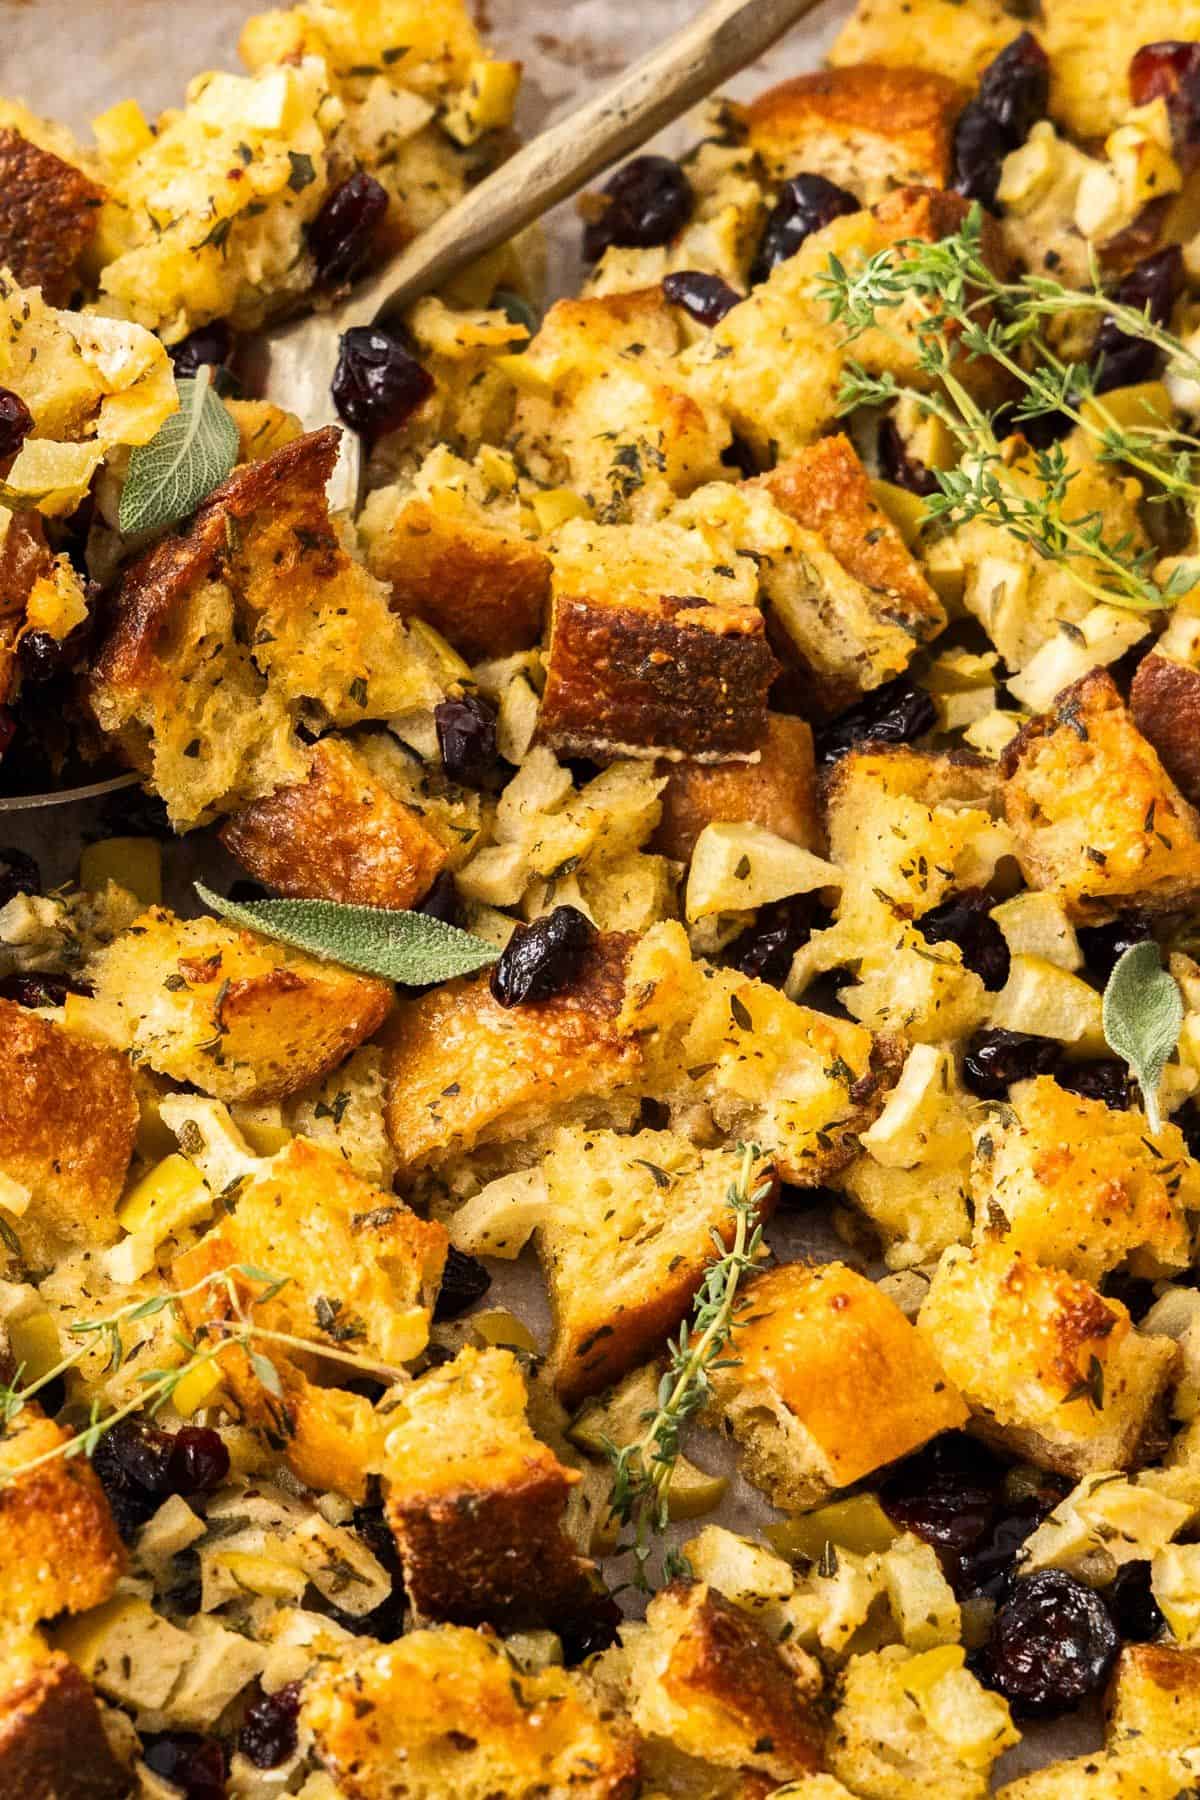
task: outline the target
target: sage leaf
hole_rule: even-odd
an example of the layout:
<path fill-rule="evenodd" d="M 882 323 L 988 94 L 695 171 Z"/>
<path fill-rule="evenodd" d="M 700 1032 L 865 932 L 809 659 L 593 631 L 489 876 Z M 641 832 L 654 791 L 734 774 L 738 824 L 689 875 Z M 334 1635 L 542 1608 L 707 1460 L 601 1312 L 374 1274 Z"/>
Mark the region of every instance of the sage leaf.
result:
<path fill-rule="evenodd" d="M 1162 1072 L 1177 1044 L 1185 1009 L 1177 983 L 1163 967 L 1158 945 L 1149 939 L 1128 949 L 1115 964 L 1104 992 L 1102 1016 L 1104 1034 L 1110 1049 L 1127 1063 L 1140 1088 L 1150 1128 L 1157 1132 L 1162 1122 L 1158 1096 Z"/>
<path fill-rule="evenodd" d="M 237 460 L 239 437 L 236 423 L 212 386 L 213 370 L 205 363 L 194 378 L 178 381 L 179 410 L 167 419 L 150 442 L 133 449 L 119 508 L 118 521 L 121 534 L 127 537 L 166 527 L 193 513 L 200 503 L 229 476 Z"/>
<path fill-rule="evenodd" d="M 243 903 L 224 898 L 197 881 L 196 892 L 207 907 L 233 923 L 355 971 L 405 985 L 428 986 L 480 970 L 498 960 L 499 951 L 484 940 L 426 914 L 320 900 L 272 899 Z"/>

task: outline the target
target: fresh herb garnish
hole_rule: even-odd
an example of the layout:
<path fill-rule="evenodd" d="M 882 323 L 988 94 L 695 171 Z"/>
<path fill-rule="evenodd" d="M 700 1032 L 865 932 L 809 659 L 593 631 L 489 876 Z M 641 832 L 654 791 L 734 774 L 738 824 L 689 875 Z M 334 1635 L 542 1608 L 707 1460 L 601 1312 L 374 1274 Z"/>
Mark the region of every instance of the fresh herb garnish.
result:
<path fill-rule="evenodd" d="M 178 381 L 179 410 L 169 417 L 149 443 L 134 448 L 119 505 L 118 524 L 123 537 L 167 527 L 192 513 L 208 495 L 228 477 L 237 462 L 239 436 L 235 421 L 212 386 L 212 366 L 203 364 L 194 378 Z"/>
<path fill-rule="evenodd" d="M 1102 1018 L 1104 1034 L 1110 1049 L 1127 1063 L 1140 1088 L 1150 1130 L 1158 1131 L 1162 1123 L 1158 1089 L 1165 1066 L 1177 1044 L 1185 1010 L 1177 982 L 1163 967 L 1158 945 L 1152 939 L 1132 945 L 1116 962 L 1104 992 Z"/>

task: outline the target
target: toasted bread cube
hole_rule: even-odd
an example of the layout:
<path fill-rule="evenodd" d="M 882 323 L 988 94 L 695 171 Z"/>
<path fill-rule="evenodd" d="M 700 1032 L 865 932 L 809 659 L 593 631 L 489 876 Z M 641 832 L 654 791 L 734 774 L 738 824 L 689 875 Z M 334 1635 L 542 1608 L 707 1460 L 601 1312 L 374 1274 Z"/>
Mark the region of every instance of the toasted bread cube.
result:
<path fill-rule="evenodd" d="M 1130 708 L 1135 725 L 1158 754 L 1167 773 L 1191 803 L 1200 802 L 1200 669 L 1152 650 L 1139 664 L 1130 691 Z"/>
<path fill-rule="evenodd" d="M 898 1309 L 876 1286 L 844 1265 L 790 1263 L 756 1279 L 747 1290 L 748 1315 L 736 1332 L 738 1365 L 713 1373 L 713 1389 L 726 1424 L 744 1448 L 746 1473 L 778 1506 L 797 1511 L 921 1446 L 937 1433 L 963 1425 L 968 1410 L 928 1345 Z"/>
<path fill-rule="evenodd" d="M 314 1384 L 308 1374 L 322 1355 L 346 1346 L 380 1366 L 396 1368 L 423 1350 L 449 1241 L 442 1226 L 419 1219 L 397 1200 L 369 1186 L 336 1154 L 299 1137 L 234 1188 L 233 1211 L 173 1263 L 172 1276 L 192 1331 L 236 1315 L 226 1283 L 208 1279 L 228 1270 L 243 1312 L 264 1328 L 301 1338 L 312 1345 L 312 1355 L 272 1345 L 267 1354 L 275 1372 L 274 1382 L 265 1381 L 250 1354 L 234 1344 L 218 1359 L 223 1380 L 236 1396 L 250 1422 L 282 1441 L 289 1464 L 302 1481 L 361 1499 L 382 1438 L 369 1402 L 351 1392 Z M 262 1298 L 263 1284 L 244 1270 L 287 1282 L 278 1293 Z M 343 1359 L 325 1358 L 333 1376 L 353 1374 Z"/>
<path fill-rule="evenodd" d="M 126 1042 L 149 1067 L 225 1100 L 260 1101 L 289 1096 L 325 1075 L 379 1027 L 390 1008 L 392 992 L 386 983 L 358 975 L 210 918 L 180 920 L 163 908 L 151 908 L 96 955 L 88 966 L 98 1007 L 111 1019 L 115 1039 Z"/>
<path fill-rule="evenodd" d="M 1137 729 L 1110 675 L 1097 670 L 1059 695 L 1053 711 L 1029 722 L 1006 750 L 1003 759 L 1006 810 L 1024 875 L 1032 887 L 1056 890 L 1070 916 L 1086 922 L 1135 906 L 1152 912 L 1182 909 L 1200 895 L 1200 818 L 1171 781 L 1154 749 Z"/>
<path fill-rule="evenodd" d="M 1054 1762 L 1008 1783 L 996 1791 L 996 1800 L 1180 1800 L 1181 1793 L 1186 1794 L 1190 1775 L 1194 1773 L 1194 1760 L 1185 1756 L 1131 1745 Z"/>
<path fill-rule="evenodd" d="M 398 1395 L 388 1413 L 384 1460 L 387 1517 L 399 1547 L 407 1595 L 422 1618 L 461 1624 L 488 1623 L 509 1629 L 576 1624 L 612 1609 L 593 1564 L 580 1557 L 564 1530 L 563 1515 L 570 1490 L 581 1478 L 535 1437 L 526 1419 L 528 1397 L 520 1366 L 510 1350 L 467 1347 L 451 1362 L 424 1375 Z"/>
<path fill-rule="evenodd" d="M 1168 1339 L 1139 1335 L 1120 1301 L 1102 1297 L 1092 1286 L 1059 1270 L 1039 1266 L 999 1241 L 968 1250 L 957 1245 L 944 1253 L 918 1318 L 919 1329 L 972 1409 L 973 1429 L 982 1437 L 1042 1466 L 1076 1478 L 1095 1471 L 1132 1467 L 1153 1410 L 1177 1363 L 1177 1347 Z"/>
<path fill-rule="evenodd" d="M 640 1132 L 632 1136 L 576 1129 L 559 1133 L 543 1165 L 548 1207 L 538 1226 L 538 1246 L 545 1263 L 556 1324 L 549 1369 L 558 1395 L 570 1407 L 610 1385 L 654 1351 L 683 1318 L 715 1254 L 715 1239 L 731 1247 L 737 1226 L 728 1191 L 739 1182 L 743 1159 L 737 1149 L 695 1150 L 686 1139 L 672 1132 Z M 758 1195 L 753 1217 L 761 1222 L 772 1211 L 778 1190 L 770 1162 L 760 1160 L 750 1172 L 749 1193 Z"/>
<path fill-rule="evenodd" d="M 1115 1668 L 1107 1700 L 1107 1726 L 1109 1743 L 1117 1749 L 1127 1742 L 1129 1748 L 1182 1749 L 1200 1745 L 1200 1651 L 1165 1643 L 1135 1643 L 1124 1645 Z"/>
<path fill-rule="evenodd" d="M 799 75 L 759 94 L 746 110 L 749 146 L 762 160 L 770 178 L 778 182 L 801 172 L 818 174 L 855 194 L 864 205 L 871 205 L 893 188 L 916 185 L 946 189 L 953 173 L 953 127 L 968 94 L 957 83 L 920 67 L 902 68 L 866 63 Z"/>
<path fill-rule="evenodd" d="M 1018 1741 L 1006 1701 L 986 1689 L 964 1668 L 965 1654 L 961 1647 L 945 1645 L 915 1655 L 898 1645 L 852 1658 L 843 1675 L 826 1751 L 833 1769 L 864 1800 L 924 1800 L 931 1791 L 950 1800 L 985 1800 L 991 1767 L 1002 1752 Z"/>
<path fill-rule="evenodd" d="M 21 1192 L 27 1197 L 17 1219 L 24 1258 L 32 1268 L 46 1268 L 66 1246 L 111 1244 L 119 1236 L 116 1214 L 133 1150 L 139 1116 L 130 1061 L 119 1052 L 88 1041 L 10 1001 L 0 999 L 0 1175 L 6 1178 L 0 1201 L 13 1214 Z"/>
<path fill-rule="evenodd" d="M 518 1672 L 494 1636 L 465 1628 L 448 1627 L 412 1632 L 390 1645 L 350 1646 L 341 1657 L 324 1659 L 306 1685 L 300 1717 L 346 1800 L 490 1800 L 501 1793 L 508 1800 L 630 1800 L 637 1786 L 637 1762 L 629 1730 L 596 1704 L 580 1678 L 554 1666 L 528 1676 Z"/>
<path fill-rule="evenodd" d="M 998 0 L 911 0 L 904 11 L 893 8 L 883 0 L 860 0 L 851 17 L 844 24 L 830 51 L 830 62 L 837 67 L 874 63 L 905 71 L 917 69 L 934 71 L 965 88 L 974 88 L 982 71 L 1001 49 L 1017 35 L 1021 27 Z"/>
<path fill-rule="evenodd" d="M 592 946 L 573 985 L 551 998 L 507 1010 L 491 996 L 487 974 L 448 983 L 424 995 L 400 1002 L 385 1036 L 388 1128 L 403 1176 L 425 1166 L 437 1167 L 482 1144 L 508 1142 L 576 1117 L 603 1119 L 616 1094 L 635 1080 L 643 1059 L 635 1038 L 618 1026 L 630 939 L 611 933 Z"/>
<path fill-rule="evenodd" d="M 78 263 L 95 232 L 103 191 L 82 170 L 27 139 L 18 130 L 0 127 L 0 266 L 7 267 L 21 285 L 40 288 L 47 303 L 58 308 L 68 306 L 78 284 Z"/>
<path fill-rule="evenodd" d="M 688 861 L 703 828 L 713 822 L 756 822 L 785 840 L 817 853 L 822 848 L 823 834 L 818 806 L 811 726 L 801 718 L 768 713 L 757 762 L 699 763 L 690 760 L 663 763 L 660 771 L 667 779 L 661 796 L 662 816 L 650 848 L 676 861 Z"/>
<path fill-rule="evenodd" d="M 977 1241 L 1002 1240 L 1009 1249 L 1067 1271 L 1095 1285 L 1109 1271 L 1127 1262 L 1133 1273 L 1155 1279 L 1187 1266 L 1192 1253 L 1188 1214 L 1200 1208 L 1200 1166 L 1191 1159 L 1181 1131 L 1168 1121 L 1153 1135 L 1140 1108 L 1122 1112 L 1064 1090 L 1048 1075 L 1014 1085 L 1007 1108 L 988 1121 L 977 1142 L 972 1180 Z"/>
<path fill-rule="evenodd" d="M 633 1720 L 642 1736 L 666 1740 L 679 1751 L 720 1767 L 757 1770 L 782 1782 L 821 1767 L 821 1727 L 810 1685 L 820 1677 L 813 1665 L 790 1666 L 765 1630 L 706 1584 L 675 1581 L 651 1600 L 644 1627 L 625 1628 L 628 1647 L 627 1685 Z"/>
<path fill-rule="evenodd" d="M 28 1401 L 0 1436 L 0 1610 L 8 1626 L 27 1627 L 63 1612 L 82 1613 L 108 1599 L 125 1567 L 125 1554 L 101 1484 L 86 1459 L 52 1454 L 69 1441 L 72 1434 L 44 1416 L 36 1404 Z M 37 1469 L 25 1467 L 41 1457 L 49 1457 Z"/>
<path fill-rule="evenodd" d="M 235 814 L 221 830 L 221 841 L 254 877 L 284 895 L 407 910 L 424 897 L 447 861 L 443 848 L 414 812 L 396 799 L 351 745 L 333 736 L 315 745 L 306 780 L 299 785 L 282 788 Z"/>
<path fill-rule="evenodd" d="M 132 1779 L 130 1769 L 117 1759 L 104 1728 L 90 1681 L 63 1652 L 56 1651 L 40 1654 L 0 1693 L 0 1791 L 23 1800 L 128 1800 Z"/>

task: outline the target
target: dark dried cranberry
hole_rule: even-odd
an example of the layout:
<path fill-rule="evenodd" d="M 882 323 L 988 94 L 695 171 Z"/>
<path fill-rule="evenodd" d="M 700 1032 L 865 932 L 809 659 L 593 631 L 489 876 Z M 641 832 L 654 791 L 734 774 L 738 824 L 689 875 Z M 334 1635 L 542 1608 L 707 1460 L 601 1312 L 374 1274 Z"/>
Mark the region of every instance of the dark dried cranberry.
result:
<path fill-rule="evenodd" d="M 976 1033 L 968 1043 L 963 1061 L 963 1078 L 965 1086 L 980 1098 L 1003 1099 L 1012 1083 L 1057 1071 L 1061 1050 L 1057 1041 L 1025 1033 L 997 1028 L 984 1028 Z"/>
<path fill-rule="evenodd" d="M 1166 101 L 1175 155 L 1187 171 L 1200 156 L 1200 43 L 1193 41 L 1165 40 L 1142 46 L 1131 60 L 1129 71 L 1130 92 L 1135 106 L 1143 106 L 1160 97 Z"/>
<path fill-rule="evenodd" d="M 1163 1632 L 1166 1622 L 1151 1589 L 1151 1570 L 1148 1561 L 1126 1563 L 1119 1570 L 1114 1580 L 1103 1592 L 1103 1597 L 1121 1639 L 1126 1642 L 1150 1642 Z"/>
<path fill-rule="evenodd" d="M 913 921 L 916 927 L 929 944 L 952 943 L 959 947 L 964 967 L 979 975 L 988 990 L 1000 990 L 1008 979 L 1011 957 L 1003 932 L 991 916 L 992 897 L 983 889 L 968 889 L 953 896 Z"/>
<path fill-rule="evenodd" d="M 297 1747 L 300 1682 L 291 1682 L 272 1693 L 262 1693 L 248 1706 L 237 1740 L 237 1748 L 256 1767 L 261 1769 L 274 1768 L 293 1755 Z"/>
<path fill-rule="evenodd" d="M 764 282 L 776 266 L 792 257 L 811 234 L 827 226 L 837 217 L 860 211 L 863 205 L 855 196 L 819 174 L 801 173 L 784 182 L 770 213 L 750 269 L 749 279 L 752 286 Z"/>
<path fill-rule="evenodd" d="M 1042 1476 L 1037 1490 L 1016 1501 L 1004 1499 L 991 1527 L 977 1544 L 963 1554 L 946 1572 L 959 1599 L 981 1596 L 998 1601 L 1010 1591 L 1016 1561 L 1022 1546 L 1064 1496 L 1068 1485 L 1051 1476 Z"/>
<path fill-rule="evenodd" d="M 186 1800 L 225 1800 L 227 1768 L 224 1749 L 216 1739 L 196 1733 L 179 1731 L 157 1734 L 143 1738 L 142 1759 L 151 1771 L 180 1788 Z"/>
<path fill-rule="evenodd" d="M 227 364 L 232 354 L 234 341 L 231 328 L 225 320 L 215 320 L 198 328 L 168 349 L 177 380 L 194 378 L 201 367 L 207 365 L 220 367 Z"/>
<path fill-rule="evenodd" d="M 964 108 L 957 121 L 954 139 L 954 188 L 960 193 L 989 207 L 995 207 L 1003 158 L 1015 147 L 1006 135 L 999 133 L 995 122 L 978 100 L 972 100 Z"/>
<path fill-rule="evenodd" d="M 611 177 L 602 190 L 608 202 L 600 216 L 587 224 L 583 237 L 583 256 L 587 262 L 595 262 L 610 246 L 649 247 L 666 244 L 689 222 L 694 204 L 694 194 L 687 176 L 677 162 L 660 155 L 646 154 L 633 159 Z"/>
<path fill-rule="evenodd" d="M 744 297 L 717 275 L 693 270 L 669 274 L 663 280 L 663 292 L 668 301 L 679 306 L 700 324 L 711 327 L 717 325 Z"/>
<path fill-rule="evenodd" d="M 936 722 L 936 708 L 930 695 L 907 676 L 899 676 L 865 694 L 861 700 L 815 732 L 815 745 L 818 761 L 827 765 L 866 741 L 894 744 L 911 742 L 932 729 Z"/>
<path fill-rule="evenodd" d="M 1049 94 L 1049 63 L 1045 52 L 1030 32 L 1024 31 L 1001 51 L 982 73 L 975 98 L 962 110 L 956 127 L 954 144 L 955 190 L 988 206 L 994 205 L 1003 159 L 1023 142 L 1033 124 L 1046 113 Z"/>
<path fill-rule="evenodd" d="M 444 869 L 437 877 L 433 885 L 418 906 L 417 911 L 452 925 L 460 925 L 462 918 L 462 911 L 454 878 L 450 871 Z"/>
<path fill-rule="evenodd" d="M 117 1422 L 100 1440 L 93 1455 L 93 1467 L 107 1495 L 118 1530 L 123 1538 L 129 1539 L 154 1513 L 170 1491 L 168 1473 L 172 1443 L 171 1435 L 134 1417 Z"/>
<path fill-rule="evenodd" d="M 1127 1065 L 1114 1059 L 1099 1059 L 1073 1063 L 1063 1059 L 1055 1071 L 1055 1078 L 1060 1086 L 1083 1098 L 1100 1101 L 1113 1110 L 1126 1110 L 1134 1103 Z"/>
<path fill-rule="evenodd" d="M 1019 1581 L 1010 1597 L 999 1608 L 981 1662 L 984 1679 L 1010 1701 L 1017 1715 L 1050 1717 L 1063 1714 L 1103 1688 L 1119 1649 L 1119 1638 L 1105 1604 L 1094 1591 L 1065 1571 L 1047 1568 Z"/>
<path fill-rule="evenodd" d="M 62 671 L 65 658 L 65 642 L 54 638 L 47 630 L 35 628 L 23 632 L 18 641 L 17 658 L 23 682 L 37 686 L 50 680 Z"/>
<path fill-rule="evenodd" d="M 33 857 L 15 847 L 0 848 L 0 906 L 4 905 L 18 894 L 34 896 L 41 892 L 42 884 L 41 870 Z"/>
<path fill-rule="evenodd" d="M 399 429 L 435 389 L 434 379 L 395 336 L 375 326 L 351 328 L 343 334 L 331 391 L 337 410 L 344 421 L 370 441 L 388 431 Z"/>
<path fill-rule="evenodd" d="M 794 955 L 809 940 L 820 909 L 813 896 L 799 895 L 760 907 L 755 922 L 738 935 L 726 949 L 725 958 L 730 966 L 749 976 L 780 987 L 788 975 Z"/>
<path fill-rule="evenodd" d="M 903 438 L 892 420 L 884 419 L 879 426 L 877 448 L 881 476 L 892 484 L 924 497 L 939 491 L 937 481 L 926 465 L 908 455 Z"/>
<path fill-rule="evenodd" d="M 378 230 L 388 210 L 389 201 L 386 189 L 372 176 L 359 169 L 328 194 L 308 229 L 308 242 L 315 261 L 318 278 L 325 285 L 339 285 L 353 279 L 370 257 Z"/>
<path fill-rule="evenodd" d="M 610 1648 L 617 1640 L 621 1617 L 618 1608 L 608 1595 L 597 1595 L 595 1611 L 566 1622 L 558 1622 L 558 1632 L 562 1643 L 564 1662 L 567 1667 L 575 1667 L 591 1656 Z"/>
<path fill-rule="evenodd" d="M 435 1304 L 433 1316 L 435 1321 L 443 1322 L 457 1318 L 475 1304 L 491 1288 L 492 1276 L 479 1259 L 449 1246 L 441 1284 Z"/>
<path fill-rule="evenodd" d="M 57 1007 L 63 1004 L 68 994 L 88 996 L 93 992 L 89 985 L 60 975 L 43 972 L 19 973 L 14 972 L 0 980 L 0 996 L 24 1007 Z"/>
<path fill-rule="evenodd" d="M 985 1448 L 964 1434 L 949 1432 L 899 1464 L 880 1485 L 880 1502 L 891 1519 L 953 1559 L 976 1547 L 989 1529 L 998 1510 L 1004 1475 L 1003 1466 Z"/>
<path fill-rule="evenodd" d="M 1077 928 L 1078 940 L 1090 974 L 1106 983 L 1116 963 L 1127 950 L 1153 937 L 1152 925 L 1148 917 L 1141 913 L 1133 911 L 1122 914 L 1111 922 L 1095 926 L 1082 926 Z"/>
<path fill-rule="evenodd" d="M 571 984 L 587 951 L 597 935 L 595 926 L 580 910 L 565 904 L 528 925 L 518 925 L 490 975 L 491 994 L 505 1008 L 549 997 Z"/>
<path fill-rule="evenodd" d="M 466 692 L 461 697 L 445 699 L 436 706 L 434 714 L 439 751 L 446 774 L 461 785 L 477 788 L 482 787 L 495 772 L 497 755 L 497 713 L 481 696 Z"/>
<path fill-rule="evenodd" d="M 1174 1115 L 1172 1121 L 1180 1130 L 1184 1138 L 1189 1155 L 1200 1160 L 1200 1109 L 1195 1100 L 1189 1100 Z"/>
<path fill-rule="evenodd" d="M 190 1496 L 216 1489 L 229 1473 L 230 1459 L 228 1450 L 218 1431 L 210 1428 L 185 1426 L 175 1433 L 167 1465 L 167 1479 L 170 1491 L 183 1496 Z"/>
<path fill-rule="evenodd" d="M 16 457 L 34 423 L 33 416 L 21 397 L 12 390 L 0 387 L 0 460 Z"/>
<path fill-rule="evenodd" d="M 1184 285 L 1184 266 L 1180 245 L 1172 244 L 1140 261 L 1119 283 L 1112 296 L 1118 302 L 1146 314 L 1152 322 L 1163 327 L 1169 323 L 1172 309 Z M 1153 379 L 1160 369 L 1162 354 L 1153 344 L 1125 333 L 1110 315 L 1101 319 L 1091 347 L 1091 360 L 1098 365 L 1094 383 L 1097 393 Z"/>

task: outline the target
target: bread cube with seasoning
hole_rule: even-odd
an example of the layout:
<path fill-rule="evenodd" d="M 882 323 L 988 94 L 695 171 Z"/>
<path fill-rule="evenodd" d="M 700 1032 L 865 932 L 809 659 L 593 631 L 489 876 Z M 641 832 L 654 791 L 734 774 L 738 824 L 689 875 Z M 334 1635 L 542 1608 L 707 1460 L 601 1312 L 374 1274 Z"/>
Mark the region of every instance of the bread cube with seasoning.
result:
<path fill-rule="evenodd" d="M 1181 1793 L 1186 1793 L 1195 1772 L 1195 1752 L 1170 1752 L 1132 1745 L 1088 1753 L 1065 1761 L 1055 1761 L 998 1788 L 995 1800 L 1178 1800 Z"/>
<path fill-rule="evenodd" d="M 818 804 L 811 728 L 804 719 L 768 712 L 756 762 L 703 763 L 690 760 L 663 763 L 662 817 L 651 841 L 651 848 L 676 861 L 688 861 L 703 828 L 718 822 L 752 822 L 788 841 L 818 854 L 823 844 L 823 829 Z"/>
<path fill-rule="evenodd" d="M 564 1528 L 564 1511 L 571 1490 L 581 1478 L 532 1432 L 526 1416 L 528 1396 L 520 1366 L 510 1350 L 464 1347 L 453 1361 L 424 1374 L 397 1395 L 387 1411 L 383 1469 L 387 1516 L 401 1556 L 406 1594 L 421 1619 L 516 1629 L 539 1627 L 579 1629 L 613 1611 L 594 1564 L 579 1555 Z"/>
<path fill-rule="evenodd" d="M 852 14 L 844 23 L 830 50 L 830 62 L 836 67 L 853 67 L 860 64 L 879 65 L 906 72 L 917 70 L 934 71 L 966 89 L 974 88 L 982 71 L 1003 46 L 1019 34 L 1021 26 L 998 0 L 911 0 L 905 11 L 895 10 L 883 0 L 859 0 Z"/>
<path fill-rule="evenodd" d="M 0 1695 L 0 1792 L 30 1800 L 53 1796 L 53 1800 L 125 1800 L 131 1790 L 132 1772 L 109 1740 L 90 1681 L 64 1653 L 41 1645 L 5 1655 L 3 1666 L 4 1685 Z"/>
<path fill-rule="evenodd" d="M 1130 691 L 1130 708 L 1135 725 L 1159 754 L 1167 773 L 1193 805 L 1200 800 L 1200 617 L 1185 595 L 1154 648 L 1139 662 Z"/>
<path fill-rule="evenodd" d="M 1097 1471 L 1136 1467 L 1140 1446 L 1176 1368 L 1178 1349 L 1171 1340 L 1139 1334 L 1122 1303 L 1059 1269 L 1044 1267 L 998 1240 L 968 1249 L 956 1245 L 944 1253 L 918 1317 L 919 1332 L 967 1400 L 975 1432 L 1011 1453 L 1076 1479 Z"/>
<path fill-rule="evenodd" d="M 50 306 L 67 307 L 80 283 L 79 262 L 96 231 L 98 210 L 104 198 L 103 191 L 81 168 L 35 143 L 0 119 L 0 261 L 22 286 L 39 288 Z"/>
<path fill-rule="evenodd" d="M 86 1458 L 61 1454 L 73 1434 L 43 1415 L 36 1402 L 29 1401 L 6 1424 L 0 1440 L 0 1610 L 9 1628 L 26 1628 L 64 1613 L 84 1613 L 108 1599 L 125 1569 L 126 1557 L 103 1489 Z"/>
<path fill-rule="evenodd" d="M 1200 1744 L 1200 1651 L 1166 1643 L 1126 1643 L 1117 1661 L 1106 1701 L 1108 1743 L 1115 1748 L 1185 1749 Z"/>
<path fill-rule="evenodd" d="M 457 1627 L 413 1631 L 390 1645 L 354 1644 L 320 1661 L 302 1690 L 301 1725 L 311 1733 L 318 1756 L 348 1800 L 489 1800 L 501 1793 L 509 1800 L 631 1800 L 637 1788 L 637 1760 L 632 1733 L 612 1708 L 596 1700 L 581 1676 L 552 1666 L 533 1674 L 521 1674 L 492 1633 Z"/>
<path fill-rule="evenodd" d="M 397 801 L 350 742 L 332 735 L 314 746 L 306 779 L 295 786 L 283 787 L 234 814 L 221 829 L 221 841 L 253 877 L 285 896 L 407 910 L 424 897 L 445 864 L 446 852 L 412 809 Z"/>
<path fill-rule="evenodd" d="M 31 1269 L 45 1269 L 68 1247 L 113 1243 L 119 1235 L 116 1213 L 134 1148 L 139 1116 L 130 1061 L 120 1052 L 78 1036 L 25 1007 L 0 998 L 0 1202 L 10 1235 L 19 1237 L 22 1257 Z"/>
<path fill-rule="evenodd" d="M 922 1339 L 900 1311 L 875 1285 L 843 1264 L 789 1263 L 761 1276 L 746 1288 L 744 1318 L 736 1329 L 737 1365 L 713 1372 L 714 1403 L 727 1430 L 741 1447 L 745 1473 L 777 1506 L 799 1511 L 921 1446 L 937 1433 L 963 1425 L 968 1410 L 930 1342 Z"/>
<path fill-rule="evenodd" d="M 852 1658 L 841 1678 L 826 1748 L 830 1766 L 864 1800 L 924 1800 L 931 1790 L 951 1800 L 986 1800 L 993 1763 L 1019 1739 L 1006 1700 L 984 1688 L 965 1666 L 965 1651 L 958 1645 L 944 1645 L 916 1654 L 896 1645 Z"/>

